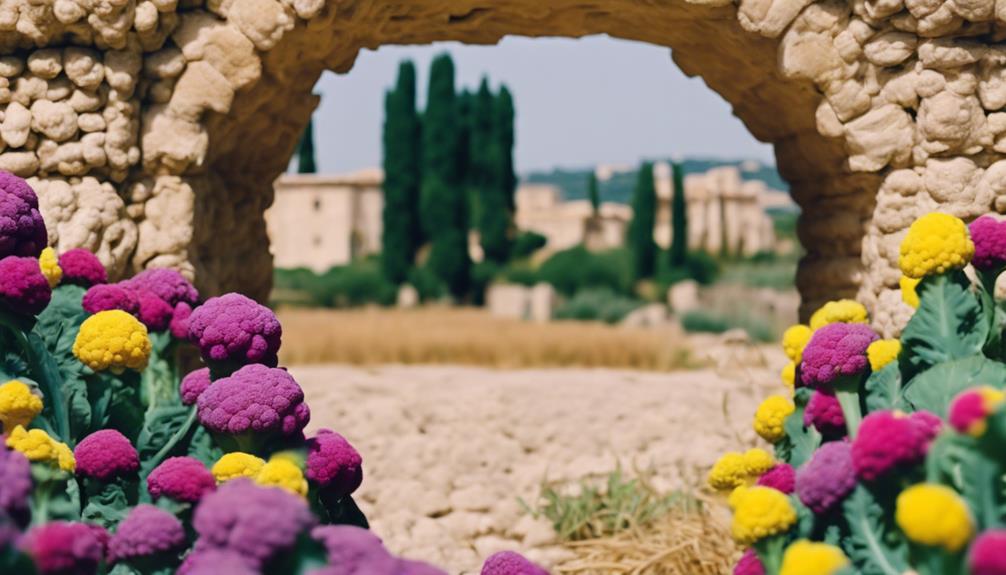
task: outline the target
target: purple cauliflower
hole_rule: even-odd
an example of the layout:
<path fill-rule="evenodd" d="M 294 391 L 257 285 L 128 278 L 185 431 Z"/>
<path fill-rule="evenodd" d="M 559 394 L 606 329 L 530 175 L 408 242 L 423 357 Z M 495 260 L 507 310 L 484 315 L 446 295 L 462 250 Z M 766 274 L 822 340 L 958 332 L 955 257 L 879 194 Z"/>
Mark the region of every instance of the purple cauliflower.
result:
<path fill-rule="evenodd" d="M 354 492 L 363 481 L 362 458 L 355 448 L 341 435 L 330 430 L 321 429 L 314 438 L 307 440 L 308 450 L 306 469 L 307 478 L 323 487 L 328 487 L 336 497 L 341 498 Z"/>
<path fill-rule="evenodd" d="M 177 571 L 177 575 L 261 575 L 261 571 L 249 562 L 236 550 L 209 548 L 207 549 L 197 550 L 187 555 L 185 560 Z"/>
<path fill-rule="evenodd" d="M 33 559 L 36 567 L 41 575 L 93 575 L 104 558 L 104 545 L 95 528 L 83 523 L 56 521 L 38 526 L 29 531 L 20 541 L 19 548 Z"/>
<path fill-rule="evenodd" d="M 32 488 L 31 467 L 26 457 L 18 451 L 10 450 L 0 442 L 0 510 L 12 516 L 23 515 L 28 508 L 28 503 Z"/>
<path fill-rule="evenodd" d="M 487 558 L 481 569 L 481 575 L 549 575 L 547 571 L 539 566 L 533 563 L 519 554 L 511 551 L 502 551 L 494 554 Z"/>
<path fill-rule="evenodd" d="M 765 575 L 764 566 L 753 549 L 747 549 L 734 568 L 733 575 Z"/>
<path fill-rule="evenodd" d="M 857 482 L 852 460 L 851 445 L 845 441 L 836 441 L 822 445 L 798 471 L 796 479 L 796 492 L 801 502 L 817 514 L 823 514 L 842 501 L 855 487 Z"/>
<path fill-rule="evenodd" d="M 65 284 L 72 284 L 87 287 L 107 283 L 107 272 L 98 258 L 88 250 L 81 248 L 76 248 L 68 251 L 59 256 L 58 262 L 63 274 L 61 282 Z"/>
<path fill-rule="evenodd" d="M 201 368 L 193 371 L 186 375 L 181 381 L 179 390 L 180 392 L 182 403 L 187 406 L 196 404 L 199 396 L 209 387 L 212 382 L 211 376 L 209 368 Z"/>
<path fill-rule="evenodd" d="M 175 339 L 182 340 L 187 340 L 188 336 L 188 331 L 189 319 L 194 309 L 187 302 L 180 302 L 174 308 L 169 328 L 172 335 Z"/>
<path fill-rule="evenodd" d="M 148 291 L 165 302 L 173 309 L 177 304 L 182 302 L 193 305 L 198 302 L 199 294 L 195 287 L 176 270 L 168 269 L 148 269 L 125 281 L 128 286 L 135 291 L 140 292 Z"/>
<path fill-rule="evenodd" d="M 311 533 L 312 538 L 320 542 L 325 547 L 330 565 L 325 571 L 326 575 L 361 575 L 365 574 L 384 575 L 399 575 L 399 561 L 387 551 L 378 537 L 368 530 L 348 525 L 328 525 L 314 528 Z"/>
<path fill-rule="evenodd" d="M 808 427 L 812 426 L 825 437 L 836 438 L 844 436 L 847 432 L 845 420 L 840 403 L 832 390 L 823 389 L 814 392 L 807 404 L 804 414 L 804 424 Z"/>
<path fill-rule="evenodd" d="M 48 306 L 51 298 L 51 288 L 46 278 L 42 273 L 37 259 L 29 257 L 8 256 L 0 260 L 0 308 L 4 308 L 16 314 L 34 316 L 38 314 Z"/>
<path fill-rule="evenodd" d="M 271 310 L 240 294 L 232 293 L 213 298 L 194 310 L 189 319 L 188 338 L 198 346 L 205 361 L 211 365 L 239 365 L 259 363 L 275 367 L 278 361 L 277 354 L 280 347 L 282 330 L 279 322 Z"/>
<path fill-rule="evenodd" d="M 804 350 L 800 368 L 801 380 L 805 385 L 816 388 L 829 385 L 838 378 L 844 376 L 853 376 L 859 374 L 868 368 L 869 363 L 866 351 L 870 344 L 878 338 L 875 332 L 865 324 L 834 323 L 822 327 L 815 332 Z"/>
<path fill-rule="evenodd" d="M 209 549 L 226 549 L 241 554 L 253 567 L 259 567 L 279 551 L 292 547 L 300 534 L 314 526 L 314 517 L 304 499 L 282 489 L 258 486 L 245 479 L 235 479 L 224 484 L 215 492 L 204 497 L 195 511 L 193 525 L 199 536 L 194 551 L 199 552 Z"/>
<path fill-rule="evenodd" d="M 139 303 L 137 317 L 151 332 L 161 332 L 168 329 L 172 320 L 173 308 L 170 304 L 159 297 L 153 292 L 146 290 L 139 290 L 133 289 Z"/>
<path fill-rule="evenodd" d="M 0 171 L 0 258 L 8 256 L 20 256 L 37 258 L 48 243 L 48 237 L 44 222 L 38 208 L 38 200 L 35 193 L 25 180 L 5 171 Z"/>
<path fill-rule="evenodd" d="M 763 474 L 758 479 L 756 483 L 760 486 L 770 487 L 786 494 L 792 494 L 795 489 L 796 473 L 794 469 L 791 465 L 784 463 L 779 463 Z"/>
<path fill-rule="evenodd" d="M 108 481 L 114 478 L 129 476 L 135 474 L 139 468 L 139 458 L 136 450 L 125 436 L 115 429 L 104 429 L 95 432 L 84 438 L 76 447 L 74 451 L 76 462 L 76 471 L 78 475 L 92 478 L 102 481 Z"/>
<path fill-rule="evenodd" d="M 206 494 L 215 490 L 216 482 L 212 474 L 201 461 L 191 457 L 172 457 L 165 460 L 152 471 L 147 479 L 147 489 L 153 500 L 165 497 L 181 502 L 193 503 L 197 502 Z"/>
<path fill-rule="evenodd" d="M 977 269 L 983 271 L 992 271 L 999 270 L 1006 265 L 1006 222 L 1001 222 L 990 216 L 986 215 L 974 220 L 969 226 L 970 235 L 975 247 L 975 251 L 971 263 Z"/>
<path fill-rule="evenodd" d="M 230 376 L 216 380 L 198 397 L 197 404 L 199 421 L 212 432 L 234 435 L 249 433 L 279 433 L 288 437 L 302 431 L 310 419 L 310 413 L 301 388 L 289 373 L 282 369 L 252 364 L 241 368 Z"/>
<path fill-rule="evenodd" d="M 90 314 L 95 314 L 102 311 L 120 310 L 135 316 L 139 310 L 139 300 L 134 292 L 117 284 L 101 284 L 90 287 L 82 298 L 82 308 Z"/>
<path fill-rule="evenodd" d="M 930 413 L 922 411 L 908 415 L 898 412 L 885 410 L 871 413 L 864 418 L 852 446 L 852 460 L 856 475 L 866 481 L 873 481 L 883 476 L 896 467 L 909 466 L 921 463 L 925 458 L 930 444 L 939 432 L 939 418 Z"/>
<path fill-rule="evenodd" d="M 108 545 L 109 559 L 112 563 L 179 550 L 185 546 L 186 537 L 183 525 L 173 514 L 152 505 L 142 504 L 134 507 L 118 526 L 115 533 L 110 539 Z"/>

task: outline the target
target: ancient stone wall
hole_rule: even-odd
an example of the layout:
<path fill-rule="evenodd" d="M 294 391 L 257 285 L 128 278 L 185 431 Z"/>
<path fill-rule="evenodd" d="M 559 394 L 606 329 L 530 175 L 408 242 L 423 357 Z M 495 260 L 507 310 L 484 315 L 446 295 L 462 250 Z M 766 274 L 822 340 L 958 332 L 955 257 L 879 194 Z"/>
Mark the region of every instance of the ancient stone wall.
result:
<path fill-rule="evenodd" d="M 491 44 L 506 34 L 577 36 L 600 33 L 671 47 L 675 62 L 688 74 L 699 75 L 726 99 L 757 138 L 774 143 L 779 167 L 805 212 L 798 231 L 807 250 L 798 280 L 808 310 L 828 297 L 858 295 L 872 307 L 884 303 L 877 325 L 890 332 L 906 315 L 897 295 L 896 245 L 910 221 L 925 210 L 942 209 L 967 218 L 995 209 L 1006 212 L 1006 161 L 1006 50 L 1000 47 L 1006 2 L 990 0 L 513 0 L 0 0 L 0 167 L 34 178 L 58 249 L 82 245 L 96 250 L 117 276 L 149 266 L 174 266 L 192 274 L 208 292 L 236 287 L 263 296 L 270 278 L 262 212 L 271 200 L 271 182 L 282 171 L 317 100 L 310 91 L 322 70 L 349 71 L 359 49 L 397 43 L 426 43 L 441 40 Z"/>

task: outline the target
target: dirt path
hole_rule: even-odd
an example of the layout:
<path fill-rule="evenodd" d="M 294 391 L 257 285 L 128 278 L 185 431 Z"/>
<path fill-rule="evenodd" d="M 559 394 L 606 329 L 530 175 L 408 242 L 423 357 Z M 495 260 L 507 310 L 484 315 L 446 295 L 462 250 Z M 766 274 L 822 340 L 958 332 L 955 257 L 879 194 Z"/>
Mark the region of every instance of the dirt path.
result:
<path fill-rule="evenodd" d="M 325 366 L 291 369 L 304 388 L 313 411 L 312 428 L 329 427 L 345 435 L 364 455 L 365 479 L 357 498 L 374 527 L 393 551 L 446 567 L 452 573 L 476 573 L 482 557 L 504 548 L 519 550 L 550 567 L 566 553 L 553 544 L 551 526 L 524 514 L 517 500 L 535 501 L 543 478 L 575 480 L 593 473 L 607 473 L 619 464 L 655 468 L 659 488 L 680 486 L 683 477 L 710 465 L 721 452 L 738 446 L 738 435 L 751 442 L 750 415 L 762 396 L 781 390 L 774 369 L 759 368 L 726 373 L 708 370 L 667 374 L 608 370 L 543 370 L 505 371 L 460 367 L 387 367 L 375 369 Z M 724 416 L 724 404 L 733 417 L 730 425 Z"/>

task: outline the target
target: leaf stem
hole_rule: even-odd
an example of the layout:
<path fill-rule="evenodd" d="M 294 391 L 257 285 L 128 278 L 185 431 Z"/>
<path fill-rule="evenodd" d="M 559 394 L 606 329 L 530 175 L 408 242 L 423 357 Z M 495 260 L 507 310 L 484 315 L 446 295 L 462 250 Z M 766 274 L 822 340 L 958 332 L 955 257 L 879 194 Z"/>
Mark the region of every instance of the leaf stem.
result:
<path fill-rule="evenodd" d="M 177 445 L 191 430 L 197 416 L 197 408 L 193 406 L 188 417 L 184 423 L 168 441 L 153 457 L 148 464 L 149 469 L 151 470 L 157 467 Z"/>
<path fill-rule="evenodd" d="M 858 394 L 859 383 L 858 379 L 852 378 L 840 378 L 834 385 L 835 394 L 840 404 L 846 424 L 849 439 L 854 439 L 858 431 L 862 418 L 862 414 L 859 401 L 859 392 Z"/>

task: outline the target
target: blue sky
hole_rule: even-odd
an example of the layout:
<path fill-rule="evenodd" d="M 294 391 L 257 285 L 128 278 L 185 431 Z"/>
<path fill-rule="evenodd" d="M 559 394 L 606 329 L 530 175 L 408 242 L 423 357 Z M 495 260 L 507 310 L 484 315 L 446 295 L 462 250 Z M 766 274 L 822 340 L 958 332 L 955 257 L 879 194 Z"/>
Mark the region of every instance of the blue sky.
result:
<path fill-rule="evenodd" d="M 514 94 L 517 108 L 516 163 L 519 173 L 556 167 L 582 167 L 602 163 L 636 163 L 644 158 L 685 157 L 749 158 L 774 163 L 771 147 L 755 140 L 732 112 L 730 106 L 699 79 L 689 79 L 674 65 L 667 48 L 597 36 L 578 40 L 506 38 L 498 46 L 470 46 L 447 42 L 430 46 L 394 46 L 361 53 L 352 71 L 344 76 L 326 72 L 315 89 L 323 98 L 315 117 L 315 135 L 321 172 L 344 172 L 379 165 L 384 92 L 393 84 L 399 61 L 412 58 L 418 67 L 420 100 L 424 100 L 429 63 L 435 55 L 447 51 L 454 56 L 459 86 L 477 86 L 483 75 L 488 75 L 492 84 L 506 83 Z"/>

